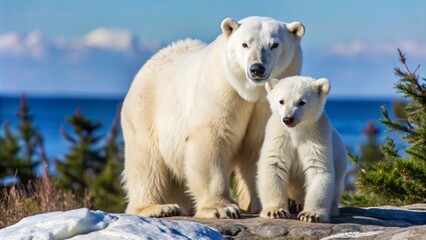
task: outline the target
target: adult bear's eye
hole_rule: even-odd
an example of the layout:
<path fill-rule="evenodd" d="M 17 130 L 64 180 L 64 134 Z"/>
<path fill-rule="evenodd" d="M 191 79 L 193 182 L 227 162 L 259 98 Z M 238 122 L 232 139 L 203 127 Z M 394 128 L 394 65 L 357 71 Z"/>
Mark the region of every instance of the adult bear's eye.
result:
<path fill-rule="evenodd" d="M 280 100 L 279 103 L 282 105 L 284 105 L 284 100 Z"/>
<path fill-rule="evenodd" d="M 274 43 L 271 47 L 271 49 L 274 49 L 278 47 L 280 45 L 278 43 Z"/>
<path fill-rule="evenodd" d="M 245 43 L 243 43 L 242 46 L 244 48 L 248 48 L 248 45 Z"/>
<path fill-rule="evenodd" d="M 298 105 L 301 106 L 305 105 L 306 102 L 305 101 L 301 100 Z"/>

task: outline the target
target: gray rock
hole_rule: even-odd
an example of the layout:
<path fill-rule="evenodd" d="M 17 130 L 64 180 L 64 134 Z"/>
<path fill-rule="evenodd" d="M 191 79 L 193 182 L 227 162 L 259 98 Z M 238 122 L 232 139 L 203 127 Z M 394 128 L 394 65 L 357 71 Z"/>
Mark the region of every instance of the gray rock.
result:
<path fill-rule="evenodd" d="M 224 227 L 220 229 L 220 233 L 226 236 L 236 236 L 241 232 L 247 229 L 247 227 L 243 225 L 239 224 L 234 224 L 236 225 L 224 226 Z"/>
<path fill-rule="evenodd" d="M 322 239 L 326 240 L 337 239 L 355 239 L 394 240 L 405 239 L 426 240 L 426 204 L 416 204 L 400 207 L 390 206 L 363 208 L 346 207 L 342 208 L 340 216 L 332 218 L 332 223 L 307 223 L 297 220 L 296 216 L 292 214 L 291 219 L 269 219 L 259 218 L 258 215 L 243 215 L 241 219 L 219 219 L 215 220 L 207 219 L 200 219 L 188 217 L 174 217 L 169 220 L 184 220 L 195 221 L 209 226 L 216 229 L 223 235 L 225 239 L 263 240 L 270 239 L 280 239 L 284 240 L 289 239 Z"/>
<path fill-rule="evenodd" d="M 254 226 L 255 227 L 250 228 L 250 230 L 253 234 L 261 236 L 265 238 L 274 238 L 283 237 L 289 234 L 289 230 L 285 224 L 277 225 L 279 224 L 272 224 L 267 222 L 263 222 L 259 224 Z"/>

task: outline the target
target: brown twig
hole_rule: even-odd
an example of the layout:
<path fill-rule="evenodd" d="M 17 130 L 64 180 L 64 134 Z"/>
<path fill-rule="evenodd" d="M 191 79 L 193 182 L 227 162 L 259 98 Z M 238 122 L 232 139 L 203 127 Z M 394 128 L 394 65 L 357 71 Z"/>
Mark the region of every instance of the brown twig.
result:
<path fill-rule="evenodd" d="M 37 139 L 37 141 L 40 151 L 40 156 L 42 161 L 43 167 L 42 173 L 43 179 L 45 179 L 49 178 L 48 165 L 48 159 L 44 146 L 44 142 L 43 137 L 39 135 Z"/>
<path fill-rule="evenodd" d="M 398 47 L 398 52 L 400 59 L 400 60 L 404 66 L 411 78 L 415 84 L 418 90 L 422 92 L 423 94 L 425 91 L 425 90 L 419 83 L 415 74 L 420 67 L 420 65 L 418 65 L 414 72 L 411 72 L 406 62 L 406 58 L 405 56 L 399 48 Z"/>

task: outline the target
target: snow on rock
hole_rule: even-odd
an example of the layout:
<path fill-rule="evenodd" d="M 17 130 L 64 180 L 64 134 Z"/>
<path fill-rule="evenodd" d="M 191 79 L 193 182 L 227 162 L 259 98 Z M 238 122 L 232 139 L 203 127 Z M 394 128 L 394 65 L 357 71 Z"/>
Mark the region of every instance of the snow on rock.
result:
<path fill-rule="evenodd" d="M 91 211 L 85 208 L 64 212 L 60 211 L 31 216 L 23 219 L 14 225 L 4 229 L 0 230 L 0 239 L 62 239 L 69 238 L 73 236 L 99 230 L 105 228 L 112 222 L 117 220 L 117 217 L 106 214 L 100 211 Z"/>
<path fill-rule="evenodd" d="M 223 236 L 219 232 L 214 229 L 196 222 L 186 221 L 169 221 L 153 218 L 146 218 L 134 215 L 118 214 L 114 216 L 119 216 L 118 220 L 112 223 L 106 228 L 101 231 L 92 232 L 85 235 L 81 235 L 71 238 L 73 240 L 100 239 L 104 240 L 123 239 L 171 239 L 169 240 L 178 239 L 223 239 Z"/>
<path fill-rule="evenodd" d="M 222 235 L 214 229 L 198 223 L 187 221 L 168 221 L 160 219 L 148 218 L 133 215 L 121 214 L 111 214 L 101 211 L 93 211 L 86 208 L 82 208 L 63 212 L 54 212 L 31 216 L 24 219 L 14 225 L 0 230 L 0 239 L 69 239 L 77 240 L 81 239 L 88 240 L 92 239 L 96 240 L 103 239 L 107 240 L 111 239 L 223 239 Z"/>

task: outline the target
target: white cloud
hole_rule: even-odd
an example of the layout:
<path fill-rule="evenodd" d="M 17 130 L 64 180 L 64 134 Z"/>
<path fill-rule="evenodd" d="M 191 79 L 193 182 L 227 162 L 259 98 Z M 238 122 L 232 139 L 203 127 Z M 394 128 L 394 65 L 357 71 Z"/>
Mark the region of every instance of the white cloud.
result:
<path fill-rule="evenodd" d="M 121 95 L 126 92 L 134 75 L 146 60 L 161 47 L 161 43 L 157 41 L 152 41 L 137 37 L 128 31 L 120 29 L 98 28 L 81 37 L 73 39 L 58 38 L 54 39 L 47 39 L 40 31 L 34 31 L 27 34 L 13 33 L 0 34 L 0 93 L 17 94 L 24 92 L 28 94 L 54 94 L 58 95 L 67 94 L 100 95 Z"/>
<path fill-rule="evenodd" d="M 332 54 L 346 56 L 351 56 L 359 54 L 365 51 L 367 49 L 366 48 L 365 44 L 359 41 L 353 41 L 355 42 L 345 43 L 339 43 L 335 44 L 330 47 L 330 51 Z"/>
<path fill-rule="evenodd" d="M 422 42 L 410 40 L 395 42 L 387 42 L 369 43 L 358 41 L 354 41 L 346 43 L 338 43 L 331 45 L 328 49 L 331 54 L 349 57 L 362 54 L 370 54 L 368 55 L 377 54 L 396 54 L 398 47 L 405 53 L 413 57 L 426 57 L 426 42 Z"/>
<path fill-rule="evenodd" d="M 27 48 L 32 54 L 34 56 L 37 58 L 42 58 L 46 56 L 46 50 L 47 46 L 44 37 L 40 31 L 35 31 L 28 34 L 25 40 L 25 45 Z"/>
<path fill-rule="evenodd" d="M 85 35 L 82 39 L 82 41 L 85 46 L 90 47 L 109 49 L 121 51 L 128 51 L 132 50 L 134 43 L 134 39 L 132 35 L 129 31 L 120 29 L 98 28 Z"/>
<path fill-rule="evenodd" d="M 23 35 L 16 32 L 11 32 L 0 36 L 0 55 L 9 55 L 17 57 L 31 57 L 39 59 L 46 57 L 47 51 L 46 53 L 47 44 L 44 39 L 40 31 L 34 31 L 26 35 Z"/>
<path fill-rule="evenodd" d="M 394 88 L 394 84 L 400 79 L 394 73 L 394 67 L 404 68 L 399 61 L 397 49 L 400 48 L 407 58 L 407 64 L 412 71 L 419 65 L 426 63 L 426 42 L 408 41 L 369 43 L 361 41 L 355 41 L 347 43 L 335 43 L 327 47 L 317 48 L 304 47 L 304 62 L 302 74 L 309 75 L 315 77 L 328 77 L 332 84 L 331 97 L 348 98 L 353 98 L 362 97 L 373 98 L 396 97 L 400 96 Z M 422 65 L 416 73 L 421 77 L 426 77 L 426 68 Z"/>
<path fill-rule="evenodd" d="M 405 41 L 401 43 L 401 50 L 405 52 L 406 54 L 415 56 L 420 57 L 426 57 L 426 43 L 423 43 L 415 41 Z"/>
<path fill-rule="evenodd" d="M 9 54 L 22 54 L 23 52 L 22 46 L 23 46 L 21 35 L 16 32 L 9 32 L 11 33 L 7 33 L 0 36 L 0 53 Z"/>
<path fill-rule="evenodd" d="M 80 37 L 72 39 L 59 38 L 55 39 L 47 39 L 39 30 L 27 34 L 11 33 L 0 35 L 0 94 L 19 94 L 23 92 L 30 94 L 49 94 L 53 95 L 74 94 L 89 96 L 109 95 L 120 96 L 125 94 L 133 78 L 143 63 L 163 45 L 159 42 L 138 37 L 126 30 L 105 28 L 98 28 Z M 369 43 L 361 41 L 355 41 L 347 43 L 338 43 L 316 48 L 304 46 L 304 60 L 302 74 L 309 75 L 313 77 L 327 77 L 333 82 L 332 96 L 347 97 L 395 96 L 393 85 L 397 79 L 394 75 L 394 67 L 400 66 L 396 49 L 400 48 L 406 54 L 410 67 L 426 62 L 426 42 L 408 41 L 394 42 Z M 418 74 L 422 77 L 426 76 L 424 67 L 419 69 Z"/>
<path fill-rule="evenodd" d="M 156 52 L 160 46 L 161 48 L 161 43 L 157 41 L 152 41 L 137 37 L 127 30 L 102 27 L 93 30 L 80 38 L 70 39 L 59 38 L 55 39 L 47 40 L 40 31 L 34 31 L 27 34 L 22 34 L 15 32 L 7 33 L 0 35 L 0 55 L 23 57 L 33 57 L 38 58 L 46 55 L 50 51 L 78 50 L 81 51 L 93 49 L 98 49 L 108 51 L 131 52 L 145 51 Z"/>

